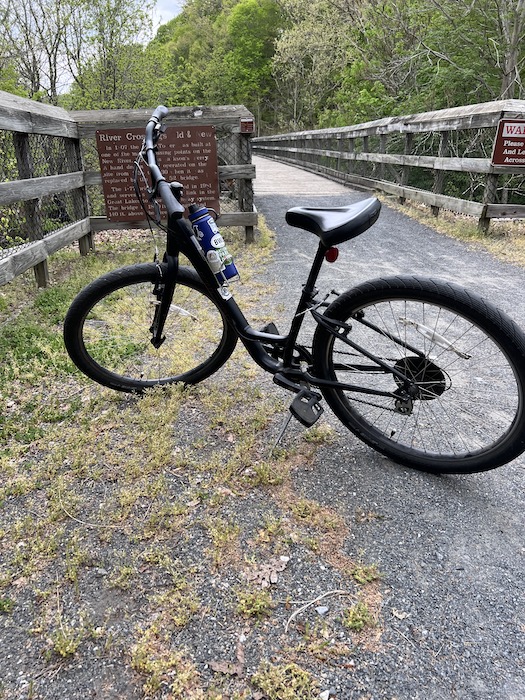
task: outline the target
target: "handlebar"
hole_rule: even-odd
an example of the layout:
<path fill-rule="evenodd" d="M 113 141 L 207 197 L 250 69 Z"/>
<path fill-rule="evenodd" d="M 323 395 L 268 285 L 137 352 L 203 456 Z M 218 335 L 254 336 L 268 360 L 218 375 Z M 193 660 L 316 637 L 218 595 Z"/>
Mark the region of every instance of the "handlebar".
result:
<path fill-rule="evenodd" d="M 158 193 L 167 210 L 169 216 L 174 215 L 181 216 L 184 212 L 184 208 L 174 195 L 169 184 L 163 175 L 158 165 L 156 155 L 156 145 L 162 132 L 162 121 L 168 114 L 168 110 L 165 106 L 161 105 L 155 109 L 146 126 L 144 142 L 144 150 L 146 159 L 150 173 L 153 193 L 158 192 Z"/>

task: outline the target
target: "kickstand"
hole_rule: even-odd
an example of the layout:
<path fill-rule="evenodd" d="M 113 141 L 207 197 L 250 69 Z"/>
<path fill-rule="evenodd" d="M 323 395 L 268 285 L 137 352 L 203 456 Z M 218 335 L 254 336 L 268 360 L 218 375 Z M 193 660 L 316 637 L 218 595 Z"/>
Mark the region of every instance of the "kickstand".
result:
<path fill-rule="evenodd" d="M 281 427 L 279 434 L 273 445 L 270 449 L 268 455 L 268 459 L 272 458 L 274 452 L 278 446 L 284 435 L 286 431 L 291 420 L 292 416 L 291 412 L 288 411 L 286 416 Z"/>

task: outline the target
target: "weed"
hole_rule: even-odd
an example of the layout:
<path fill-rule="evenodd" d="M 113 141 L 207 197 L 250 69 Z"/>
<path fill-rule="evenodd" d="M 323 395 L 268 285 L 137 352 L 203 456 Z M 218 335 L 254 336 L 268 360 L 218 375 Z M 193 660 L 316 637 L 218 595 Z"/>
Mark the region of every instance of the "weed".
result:
<path fill-rule="evenodd" d="M 109 578 L 109 582 L 112 587 L 122 590 L 128 590 L 132 587 L 133 578 L 136 573 L 135 567 L 128 565 L 121 565 L 113 572 Z"/>
<path fill-rule="evenodd" d="M 310 674 L 294 663 L 282 665 L 274 665 L 264 662 L 251 678 L 251 682 L 265 693 L 269 700 L 313 700 L 318 698 L 318 687 L 316 682 Z"/>
<path fill-rule="evenodd" d="M 206 520 L 204 524 L 212 541 L 213 548 L 211 551 L 212 558 L 216 566 L 231 558 L 238 545 L 238 538 L 240 530 L 238 525 L 230 521 L 225 520 L 220 517 L 211 517 Z"/>
<path fill-rule="evenodd" d="M 343 611 L 342 622 L 344 626 L 354 631 L 359 632 L 366 626 L 370 626 L 374 624 L 372 616 L 366 603 L 360 601 Z"/>
<path fill-rule="evenodd" d="M 0 597 L 0 614 L 9 614 L 13 609 L 15 604 L 13 600 L 9 598 L 5 597 Z"/>
<path fill-rule="evenodd" d="M 75 654 L 85 636 L 85 631 L 74 627 L 66 623 L 61 623 L 60 625 L 56 630 L 51 633 L 50 638 L 53 650 L 59 655 L 65 658 Z"/>
<path fill-rule="evenodd" d="M 185 582 L 183 586 L 180 585 L 162 593 L 152 596 L 150 600 L 154 604 L 158 606 L 164 611 L 162 615 L 167 621 L 171 622 L 178 627 L 183 627 L 188 624 L 192 617 L 200 608 L 200 602 L 198 598 L 189 588 L 189 584 Z"/>
<path fill-rule="evenodd" d="M 252 464 L 245 478 L 247 482 L 253 487 L 262 486 L 276 486 L 282 483 L 284 479 L 284 470 L 272 462 L 263 461 Z"/>
<path fill-rule="evenodd" d="M 80 569 L 84 566 L 94 565 L 94 561 L 93 557 L 86 549 L 82 547 L 77 533 L 74 534 L 66 545 L 65 556 L 65 562 L 66 570 L 65 574 L 67 579 L 73 583 L 77 583 Z"/>
<path fill-rule="evenodd" d="M 200 678 L 197 670 L 192 662 L 186 658 L 181 650 L 172 651 L 169 647 L 167 635 L 160 630 L 159 625 L 155 624 L 146 629 L 138 631 L 140 639 L 131 649 L 131 665 L 136 671 L 145 675 L 147 679 L 143 687 L 145 698 L 156 694 L 163 684 L 170 686 L 173 700 L 182 700 L 190 697 L 196 700 L 204 700 L 204 696 L 200 690 L 199 684 Z"/>
<path fill-rule="evenodd" d="M 342 519 L 339 515 L 324 507 L 315 501 L 302 498 L 291 504 L 291 510 L 296 519 L 313 527 L 319 528 L 326 531 L 338 529 L 342 524 Z"/>
<path fill-rule="evenodd" d="M 346 644 L 340 642 L 336 642 L 334 638 L 334 632 L 328 625 L 326 621 L 321 621 L 310 627 L 307 622 L 305 627 L 304 640 L 297 646 L 297 651 L 310 654 L 315 658 L 326 662 L 328 659 L 349 654 L 350 650 Z"/>
<path fill-rule="evenodd" d="M 328 423 L 320 422 L 322 423 L 317 423 L 304 432 L 304 439 L 308 442 L 318 445 L 327 444 L 333 441 L 335 436 L 335 431 Z"/>
<path fill-rule="evenodd" d="M 263 544 L 267 544 L 280 537 L 284 534 L 283 519 L 272 515 L 267 515 L 264 519 L 263 527 L 258 531 L 257 538 L 257 542 Z"/>
<path fill-rule="evenodd" d="M 270 615 L 273 608 L 274 604 L 271 594 L 267 589 L 257 589 L 255 590 L 239 590 L 237 593 L 237 604 L 236 609 L 237 613 L 247 618 L 255 618 L 259 619 L 266 616 Z"/>
<path fill-rule="evenodd" d="M 270 590 L 245 585 L 241 591 L 225 585 L 240 572 L 244 561 L 261 562 L 260 549 L 268 557 L 287 552 L 292 542 L 323 554 L 341 540 L 339 515 L 315 502 L 300 498 L 288 487 L 291 470 L 315 452 L 315 446 L 330 440 L 330 431 L 321 425 L 309 432 L 304 443 L 274 459 L 263 459 L 269 424 L 284 407 L 284 398 L 266 396 L 258 381 L 263 372 L 239 353 L 233 356 L 226 382 L 218 375 L 196 388 L 160 387 L 137 397 L 111 392 L 88 381 L 74 369 L 64 350 L 60 322 L 76 290 L 108 269 L 134 261 L 117 255 L 118 244 L 111 243 L 107 249 L 80 261 L 71 253 L 56 255 L 57 283 L 49 290 L 35 291 L 32 280 L 17 280 L 1 294 L 0 355 L 0 428 L 5 449 L 0 456 L 2 521 L 0 531 L 3 565 L 0 575 L 0 614 L 9 615 L 15 605 L 33 615 L 26 629 L 48 641 L 48 657 L 67 669 L 74 655 L 81 657 L 85 640 L 113 661 L 125 648 L 130 651 L 126 672 L 134 679 L 130 666 L 142 675 L 143 695 L 196 700 L 245 700 L 257 691 L 271 700 L 304 700 L 318 696 L 315 681 L 297 665 L 262 665 L 254 676 L 254 693 L 245 690 L 248 681 L 227 677 L 205 683 L 188 653 L 180 647 L 184 639 L 194 638 L 191 626 L 204 625 L 214 630 L 196 590 L 212 577 L 220 582 L 210 596 L 210 612 L 219 593 L 230 607 L 232 631 L 244 617 L 248 628 L 258 620 L 267 621 L 271 631 L 275 610 Z M 254 317 L 264 314 L 263 284 L 255 281 L 238 292 Z M 253 278 L 260 275 L 260 262 L 266 259 L 274 242 L 262 232 L 264 242 L 259 251 L 236 244 L 248 267 L 255 252 Z M 309 663 L 336 653 L 336 646 L 320 633 L 309 640 Z M 251 497 L 256 508 L 260 498 L 274 499 L 259 516 L 243 517 Z M 145 621 L 132 640 L 123 638 L 131 614 Z M 83 603 L 98 617 L 91 624 L 81 619 Z M 233 566 L 215 576 L 211 566 Z M 137 612 L 127 603 L 141 601 Z M 97 573 L 85 569 L 100 564 Z"/>
<path fill-rule="evenodd" d="M 354 580 L 358 583 L 362 585 L 375 581 L 381 578 L 381 574 L 377 568 L 376 564 L 370 565 L 363 565 L 357 564 L 350 569 L 350 574 Z"/>

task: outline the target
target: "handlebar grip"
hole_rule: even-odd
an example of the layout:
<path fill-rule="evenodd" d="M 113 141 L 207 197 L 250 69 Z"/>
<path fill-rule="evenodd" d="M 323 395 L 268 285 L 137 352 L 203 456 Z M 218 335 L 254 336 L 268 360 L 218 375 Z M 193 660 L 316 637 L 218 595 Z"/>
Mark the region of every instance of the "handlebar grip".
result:
<path fill-rule="evenodd" d="M 167 107 L 160 105 L 154 111 L 150 119 L 150 120 L 154 120 L 154 119 L 160 122 L 167 116 L 169 111 Z"/>

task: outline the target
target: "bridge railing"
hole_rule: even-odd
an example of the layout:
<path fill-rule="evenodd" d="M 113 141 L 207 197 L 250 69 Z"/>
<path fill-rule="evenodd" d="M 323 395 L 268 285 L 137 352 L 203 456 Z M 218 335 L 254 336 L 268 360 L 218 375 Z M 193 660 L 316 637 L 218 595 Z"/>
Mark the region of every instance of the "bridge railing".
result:
<path fill-rule="evenodd" d="M 47 286 L 49 279 L 47 258 L 59 249 L 78 241 L 81 254 L 86 254 L 93 246 L 93 232 L 104 229 L 139 228 L 148 225 L 145 221 L 118 223 L 107 221 L 101 189 L 102 179 L 94 141 L 96 129 L 143 127 L 152 110 L 119 110 L 88 112 L 68 112 L 62 109 L 22 98 L 0 91 L 0 266 L 0 287 L 32 267 L 38 286 Z M 218 174 L 224 196 L 221 200 L 220 225 L 244 227 L 249 241 L 257 222 L 257 214 L 254 209 L 252 182 L 256 171 L 251 162 L 251 133 L 244 133 L 240 121 L 254 118 L 243 106 L 203 107 L 198 110 L 183 107 L 171 109 L 166 121 L 168 126 L 200 123 L 216 127 L 219 163 Z"/>
<path fill-rule="evenodd" d="M 436 217 L 442 208 L 478 218 L 480 228 L 486 230 L 493 218 L 525 218 L 525 167 L 493 166 L 490 159 L 499 119 L 525 119 L 525 101 L 505 100 L 406 116 L 392 117 L 351 126 L 291 133 L 252 139 L 253 153 L 316 172 L 337 181 L 368 189 L 378 190 L 399 197 L 400 201 L 413 200 L 431 207 Z"/>

